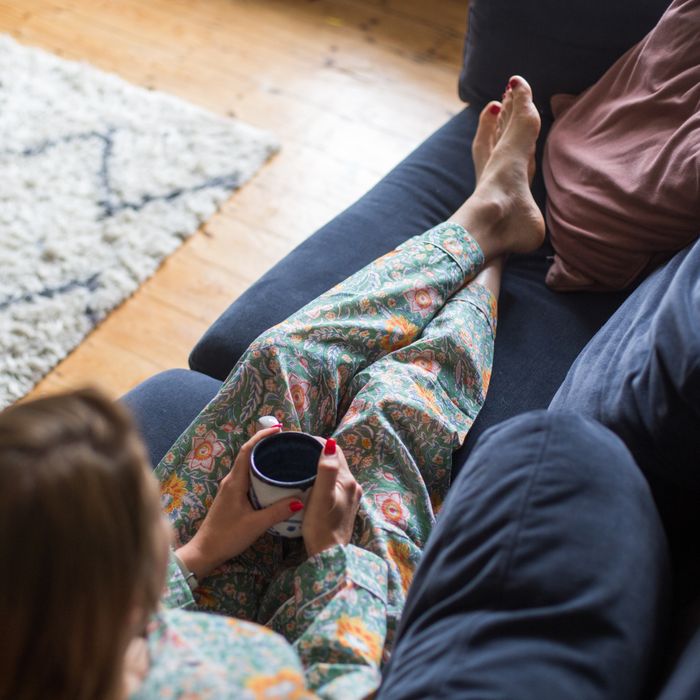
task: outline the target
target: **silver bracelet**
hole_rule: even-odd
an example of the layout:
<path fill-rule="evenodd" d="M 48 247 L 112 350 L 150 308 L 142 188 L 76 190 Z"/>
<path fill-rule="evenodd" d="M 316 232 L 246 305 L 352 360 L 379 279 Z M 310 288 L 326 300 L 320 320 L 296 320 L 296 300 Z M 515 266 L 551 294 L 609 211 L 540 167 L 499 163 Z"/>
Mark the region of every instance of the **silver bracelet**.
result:
<path fill-rule="evenodd" d="M 187 584 L 191 591 L 195 590 L 199 587 L 199 583 L 197 578 L 195 574 L 189 570 L 179 556 L 173 551 L 173 556 Z"/>

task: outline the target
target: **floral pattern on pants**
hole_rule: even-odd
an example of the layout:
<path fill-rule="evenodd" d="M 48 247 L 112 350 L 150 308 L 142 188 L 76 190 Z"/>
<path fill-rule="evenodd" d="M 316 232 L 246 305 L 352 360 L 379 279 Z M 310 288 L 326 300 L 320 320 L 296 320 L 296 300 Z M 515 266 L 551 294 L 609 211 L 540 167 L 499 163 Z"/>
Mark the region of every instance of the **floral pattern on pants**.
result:
<path fill-rule="evenodd" d="M 180 544 L 190 540 L 213 500 L 220 480 L 230 469 L 240 446 L 256 432 L 257 417 L 274 414 L 287 429 L 336 438 L 364 492 L 352 544 L 384 560 L 387 564 L 386 639 L 381 642 L 386 660 L 410 581 L 440 505 L 449 487 L 452 452 L 461 445 L 484 401 L 491 370 L 496 313 L 495 299 L 484 287 L 471 281 L 483 265 L 482 250 L 462 227 L 448 222 L 412 239 L 344 281 L 254 341 L 235 366 L 219 392 L 175 444 L 155 470 L 162 485 L 163 504 L 174 525 Z M 309 601 L 297 599 L 304 589 L 312 599 L 318 592 L 323 572 L 304 565 L 303 543 L 265 536 L 243 554 L 224 565 L 202 583 L 195 596 L 198 608 L 268 625 L 294 643 L 301 658 L 325 659 L 330 674 L 340 655 L 336 620 L 336 639 L 308 633 L 297 612 Z M 363 608 L 344 612 L 346 620 L 363 620 Z M 300 570 L 309 582 L 299 581 Z"/>

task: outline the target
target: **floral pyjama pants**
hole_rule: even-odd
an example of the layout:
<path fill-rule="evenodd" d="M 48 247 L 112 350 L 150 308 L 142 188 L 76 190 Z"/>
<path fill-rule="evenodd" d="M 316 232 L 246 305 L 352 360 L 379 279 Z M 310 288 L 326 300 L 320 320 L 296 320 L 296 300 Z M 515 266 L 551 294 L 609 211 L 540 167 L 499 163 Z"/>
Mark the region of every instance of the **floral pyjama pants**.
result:
<path fill-rule="evenodd" d="M 461 445 L 483 403 L 491 373 L 496 317 L 495 299 L 487 289 L 472 280 L 484 264 L 483 253 L 472 237 L 459 225 L 447 222 L 411 239 L 335 287 L 256 339 L 237 363 L 215 397 L 184 432 L 156 468 L 164 505 L 181 544 L 191 539 L 216 494 L 219 482 L 228 472 L 241 445 L 257 431 L 256 422 L 261 415 L 276 415 L 284 428 L 336 439 L 364 493 L 351 542 L 380 556 L 388 563 L 387 651 L 413 574 L 450 482 L 452 452 Z M 302 542 L 265 535 L 245 553 L 225 564 L 203 582 L 195 596 L 199 608 L 266 624 L 292 594 L 295 567 L 305 558 Z"/>

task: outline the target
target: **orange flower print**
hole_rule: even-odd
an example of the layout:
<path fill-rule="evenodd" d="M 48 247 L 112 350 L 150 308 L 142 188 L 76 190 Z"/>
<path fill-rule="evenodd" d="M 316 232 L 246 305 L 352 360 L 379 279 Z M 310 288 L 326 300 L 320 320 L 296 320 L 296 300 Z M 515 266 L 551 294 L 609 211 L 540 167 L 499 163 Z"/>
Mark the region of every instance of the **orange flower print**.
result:
<path fill-rule="evenodd" d="M 395 250 L 390 251 L 379 258 L 377 259 L 376 263 L 383 263 L 394 257 L 399 253 L 398 249 L 393 249 Z"/>
<path fill-rule="evenodd" d="M 464 249 L 463 245 L 460 241 L 455 238 L 446 238 L 441 243 L 442 247 L 450 253 L 457 255 L 462 254 Z"/>
<path fill-rule="evenodd" d="M 268 629 L 262 626 L 237 619 L 226 617 L 225 620 L 228 626 L 232 628 L 237 637 L 252 639 L 259 639 L 262 637 L 274 637 L 275 633 Z"/>
<path fill-rule="evenodd" d="M 490 293 L 488 302 L 489 306 L 489 309 L 494 325 L 497 323 L 498 314 L 498 310 L 497 301 L 494 295 Z"/>
<path fill-rule="evenodd" d="M 176 474 L 174 472 L 166 481 L 161 484 L 161 493 L 164 498 L 164 508 L 167 513 L 180 509 L 184 498 L 187 493 L 187 487 L 185 481 Z"/>
<path fill-rule="evenodd" d="M 381 639 L 379 635 L 367 629 L 362 619 L 358 617 L 350 617 L 346 615 L 341 615 L 336 624 L 336 632 L 339 643 L 343 646 L 350 649 L 364 659 L 369 661 L 380 662 L 382 651 L 382 646 Z"/>
<path fill-rule="evenodd" d="M 482 391 L 485 397 L 488 390 L 491 378 L 491 368 L 484 368 L 481 375 L 482 379 Z"/>
<path fill-rule="evenodd" d="M 380 337 L 380 345 L 385 352 L 390 352 L 410 344 L 415 338 L 419 332 L 419 328 L 404 318 L 395 316 L 389 319 L 385 328 L 386 334 Z"/>
<path fill-rule="evenodd" d="M 430 493 L 430 500 L 433 512 L 436 516 L 442 508 L 443 503 L 444 499 L 440 494 L 434 493 Z"/>
<path fill-rule="evenodd" d="M 215 459 L 225 452 L 226 446 L 222 441 L 218 440 L 215 432 L 212 430 L 200 437 L 193 437 L 192 442 L 192 448 L 186 459 L 190 468 L 207 472 L 211 472 L 215 463 Z"/>
<path fill-rule="evenodd" d="M 389 556 L 391 560 L 395 565 L 399 572 L 403 593 L 407 593 L 414 574 L 414 567 L 411 561 L 411 553 L 409 545 L 404 542 L 397 542 L 390 540 L 387 546 Z"/>
<path fill-rule="evenodd" d="M 413 358 L 412 363 L 432 374 L 437 375 L 440 370 L 440 364 L 436 361 L 432 351 L 425 351 Z"/>
<path fill-rule="evenodd" d="M 291 373 L 289 377 L 289 389 L 291 398 L 298 416 L 303 416 L 305 412 L 309 407 L 309 399 L 310 383 L 301 379 L 295 374 Z"/>
<path fill-rule="evenodd" d="M 195 592 L 194 596 L 198 607 L 205 610 L 216 610 L 217 602 L 216 598 L 210 589 L 201 587 Z"/>
<path fill-rule="evenodd" d="M 364 401 L 360 399 L 361 400 L 354 400 L 346 412 L 344 417 L 343 422 L 347 423 L 360 414 L 365 407 Z"/>
<path fill-rule="evenodd" d="M 252 692 L 255 700 L 271 700 L 279 698 L 284 698 L 290 700 L 301 700 L 313 697 L 306 689 L 302 675 L 296 670 L 292 668 L 283 668 L 274 675 L 262 674 L 252 676 L 246 683 L 246 688 Z"/>
<path fill-rule="evenodd" d="M 423 404 L 427 405 L 432 411 L 434 413 L 441 415 L 442 411 L 436 399 L 435 394 L 433 391 L 425 387 L 418 385 L 416 387 L 416 391 L 420 398 Z"/>
<path fill-rule="evenodd" d="M 403 502 L 400 492 L 389 492 L 391 493 L 378 494 L 374 496 L 375 503 L 378 507 L 385 518 L 392 523 L 402 528 L 407 527 L 407 520 L 409 513 Z"/>
<path fill-rule="evenodd" d="M 432 311 L 440 302 L 440 296 L 436 290 L 426 287 L 417 287 L 403 294 L 408 302 L 411 311 L 418 314 L 422 317 L 428 316 Z"/>

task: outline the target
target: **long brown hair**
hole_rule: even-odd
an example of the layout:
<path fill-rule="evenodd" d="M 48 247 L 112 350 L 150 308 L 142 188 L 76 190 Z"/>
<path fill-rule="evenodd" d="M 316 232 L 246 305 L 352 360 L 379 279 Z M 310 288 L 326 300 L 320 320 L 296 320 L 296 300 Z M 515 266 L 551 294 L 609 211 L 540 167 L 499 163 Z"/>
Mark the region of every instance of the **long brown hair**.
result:
<path fill-rule="evenodd" d="M 162 583 L 154 573 L 157 544 L 154 529 L 158 512 L 145 451 L 126 411 L 95 390 L 86 389 L 16 405 L 0 414 L 0 652 L 0 700 L 108 700 L 117 696 L 121 685 L 122 660 L 133 629 L 129 617 L 136 604 L 149 613 L 156 605 Z"/>

